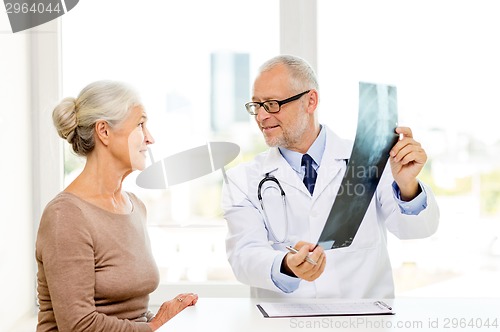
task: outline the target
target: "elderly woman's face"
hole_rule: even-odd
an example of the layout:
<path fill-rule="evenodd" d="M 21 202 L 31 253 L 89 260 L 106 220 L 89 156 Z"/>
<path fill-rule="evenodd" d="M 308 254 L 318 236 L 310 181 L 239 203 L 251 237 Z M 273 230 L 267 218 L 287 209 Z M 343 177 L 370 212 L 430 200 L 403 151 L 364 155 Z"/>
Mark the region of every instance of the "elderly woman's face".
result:
<path fill-rule="evenodd" d="M 132 170 L 143 170 L 145 166 L 147 151 L 147 145 L 154 143 L 154 139 L 149 132 L 146 125 L 147 121 L 147 117 L 146 113 L 142 107 L 134 107 L 131 111 L 129 117 L 131 121 L 131 131 L 128 138 L 128 143 L 129 153 Z"/>
<path fill-rule="evenodd" d="M 133 170 L 143 170 L 145 167 L 147 152 L 147 145 L 154 143 L 154 140 L 146 127 L 147 117 L 146 113 L 140 105 L 136 107 L 132 108 L 127 117 L 112 130 L 114 138 L 112 140 L 110 150 L 117 160 L 126 168 L 130 168 Z"/>

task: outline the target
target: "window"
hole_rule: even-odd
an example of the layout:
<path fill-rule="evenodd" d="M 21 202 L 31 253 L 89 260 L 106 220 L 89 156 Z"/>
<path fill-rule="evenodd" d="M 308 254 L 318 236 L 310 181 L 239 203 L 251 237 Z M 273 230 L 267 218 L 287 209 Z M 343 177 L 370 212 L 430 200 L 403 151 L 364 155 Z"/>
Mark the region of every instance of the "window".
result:
<path fill-rule="evenodd" d="M 358 81 L 364 81 L 396 85 L 398 90 L 399 124 L 410 126 L 427 152 L 429 159 L 420 178 L 431 185 L 437 197 L 441 213 L 440 227 L 435 235 L 427 239 L 411 241 L 401 241 L 390 237 L 389 247 L 396 281 L 397 294 L 427 296 L 500 296 L 487 281 L 494 280 L 500 269 L 500 135 L 497 129 L 500 104 L 498 97 L 500 69 L 500 52 L 493 41 L 497 39 L 500 23 L 494 14 L 495 2 L 420 1 L 415 3 L 388 0 L 380 1 L 358 0 L 346 2 L 318 0 L 318 73 L 321 91 L 320 121 L 327 124 L 344 137 L 354 138 L 356 128 Z"/>
<path fill-rule="evenodd" d="M 240 159 L 265 149 L 265 145 L 256 126 L 248 124 L 253 120 L 244 110 L 244 103 L 250 100 L 251 77 L 259 64 L 279 52 L 279 2 L 266 0 L 239 2 L 228 0 L 196 0 L 168 2 L 148 1 L 135 2 L 86 0 L 78 5 L 78 9 L 63 17 L 62 32 L 63 78 L 63 96 L 76 96 L 85 85 L 99 79 L 121 80 L 132 84 L 140 92 L 150 120 L 148 125 L 157 143 L 150 147 L 155 160 L 159 160 L 179 152 L 205 144 L 209 141 L 228 141 L 236 143 L 241 147 Z M 135 184 L 135 172 L 126 179 L 124 188 L 137 194 L 147 204 L 150 233 L 154 254 L 160 269 L 162 283 L 191 282 L 234 282 L 234 277 L 226 258 L 224 241 L 227 229 L 220 208 L 221 172 L 216 173 L 162 190 L 143 190 Z M 81 171 L 82 162 L 65 147 L 65 186 Z"/>
<path fill-rule="evenodd" d="M 290 8 L 296 8 L 297 2 L 285 0 L 237 2 L 228 0 L 161 2 L 149 0 L 133 4 L 117 1 L 87 0 L 62 18 L 63 96 L 76 95 L 87 83 L 100 79 L 122 80 L 133 84 L 140 92 L 150 118 L 150 128 L 157 142 L 151 147 L 155 160 L 216 140 L 236 142 L 243 150 L 235 163 L 248 159 L 266 148 L 260 134 L 242 106 L 249 99 L 250 87 L 257 65 L 280 52 L 303 55 L 317 67 L 321 92 L 320 120 L 342 136 L 353 139 L 355 135 L 359 80 L 397 85 L 400 124 L 410 126 L 430 157 L 420 178 L 431 185 L 437 197 L 441 212 L 440 228 L 432 238 L 413 241 L 402 241 L 389 237 L 389 244 L 398 295 L 440 295 L 465 294 L 470 282 L 487 287 L 488 283 L 476 282 L 499 273 L 500 241 L 500 135 L 495 127 L 498 122 L 499 63 L 500 54 L 494 43 L 500 23 L 494 16 L 495 1 L 487 0 L 473 5 L 465 2 L 424 0 L 413 6 L 393 0 L 337 2 L 322 0 L 300 2 L 299 23 L 283 22 Z M 234 283 L 224 250 L 225 224 L 222 219 L 219 201 L 222 177 L 219 171 L 164 190 L 142 190 L 135 185 L 134 173 L 126 180 L 126 188 L 136 193 L 147 204 L 154 251 L 161 270 L 162 283 Z M 66 151 L 66 184 L 74 177 L 82 163 Z M 302 9 L 311 9 L 317 2 L 317 50 L 315 44 L 314 16 L 305 15 Z M 307 27 L 307 33 L 287 32 L 289 27 Z"/>

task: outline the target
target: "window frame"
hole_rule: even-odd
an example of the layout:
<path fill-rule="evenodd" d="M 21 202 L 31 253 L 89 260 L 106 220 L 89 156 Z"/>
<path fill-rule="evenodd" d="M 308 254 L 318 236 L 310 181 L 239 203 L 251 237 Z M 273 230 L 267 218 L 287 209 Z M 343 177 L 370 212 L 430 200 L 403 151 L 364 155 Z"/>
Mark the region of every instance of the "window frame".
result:
<path fill-rule="evenodd" d="M 60 100 L 62 88 L 62 45 L 61 34 L 63 33 L 60 20 L 54 20 L 42 26 L 51 33 L 33 34 L 31 39 L 32 97 L 33 120 L 32 124 L 33 134 L 33 208 L 35 235 L 38 228 L 40 218 L 46 204 L 59 192 L 63 189 L 64 166 L 63 149 L 63 143 L 54 130 L 51 120 L 51 113 L 54 102 Z M 317 58 L 316 41 L 316 0 L 280 0 L 280 54 L 294 54 L 305 58 L 316 69 Z M 159 305 L 169 296 L 175 296 L 180 290 L 197 291 L 201 296 L 235 297 L 249 296 L 249 286 L 233 282 L 229 283 L 212 282 L 200 283 L 182 282 L 184 283 L 161 284 L 151 297 L 151 306 Z"/>

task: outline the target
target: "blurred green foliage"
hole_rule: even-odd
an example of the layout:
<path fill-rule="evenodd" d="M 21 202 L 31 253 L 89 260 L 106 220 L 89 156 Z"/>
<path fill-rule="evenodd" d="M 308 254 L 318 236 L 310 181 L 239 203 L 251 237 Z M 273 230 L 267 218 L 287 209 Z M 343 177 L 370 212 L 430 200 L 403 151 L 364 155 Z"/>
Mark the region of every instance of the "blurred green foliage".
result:
<path fill-rule="evenodd" d="M 491 172 L 481 174 L 480 179 L 481 211 L 486 214 L 493 215 L 500 213 L 500 168 Z"/>
<path fill-rule="evenodd" d="M 490 172 L 478 174 L 474 176 L 479 176 L 479 187 L 481 207 L 481 214 L 490 216 L 500 214 L 500 169 L 496 169 Z M 445 188 L 438 185 L 432 175 L 431 170 L 432 166 L 431 162 L 428 162 L 420 174 L 419 179 L 429 185 L 437 196 L 451 196 L 471 194 L 473 190 L 474 181 L 477 181 L 473 175 L 455 179 L 455 184 L 453 188 Z"/>
<path fill-rule="evenodd" d="M 74 153 L 71 147 L 68 143 L 64 142 L 64 172 L 65 176 L 66 176 L 70 174 L 74 171 L 83 169 L 83 168 L 85 164 L 85 158 L 79 156 Z"/>

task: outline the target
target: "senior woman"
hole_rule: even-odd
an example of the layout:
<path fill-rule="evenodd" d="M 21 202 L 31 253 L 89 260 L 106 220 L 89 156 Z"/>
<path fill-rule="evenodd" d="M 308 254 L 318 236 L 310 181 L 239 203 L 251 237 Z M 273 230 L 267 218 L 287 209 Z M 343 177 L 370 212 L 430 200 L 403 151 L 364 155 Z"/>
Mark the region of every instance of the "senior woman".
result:
<path fill-rule="evenodd" d="M 38 292 L 39 308 L 37 331 L 154 331 L 186 307 L 197 303 L 198 296 L 192 293 L 180 294 L 174 299 L 163 303 L 155 316 L 148 309 L 149 294 L 155 290 L 159 282 L 159 273 L 152 254 L 146 226 L 146 210 L 144 205 L 133 193 L 122 191 L 122 182 L 131 171 L 144 169 L 147 146 L 155 142 L 147 128 L 147 114 L 134 90 L 123 83 L 110 81 L 99 81 L 86 86 L 76 98 L 65 98 L 53 110 L 53 121 L 59 135 L 70 143 L 74 152 L 78 155 L 86 157 L 86 164 L 80 175 L 47 205 L 41 219 L 36 242 L 36 259 L 38 267 Z"/>

